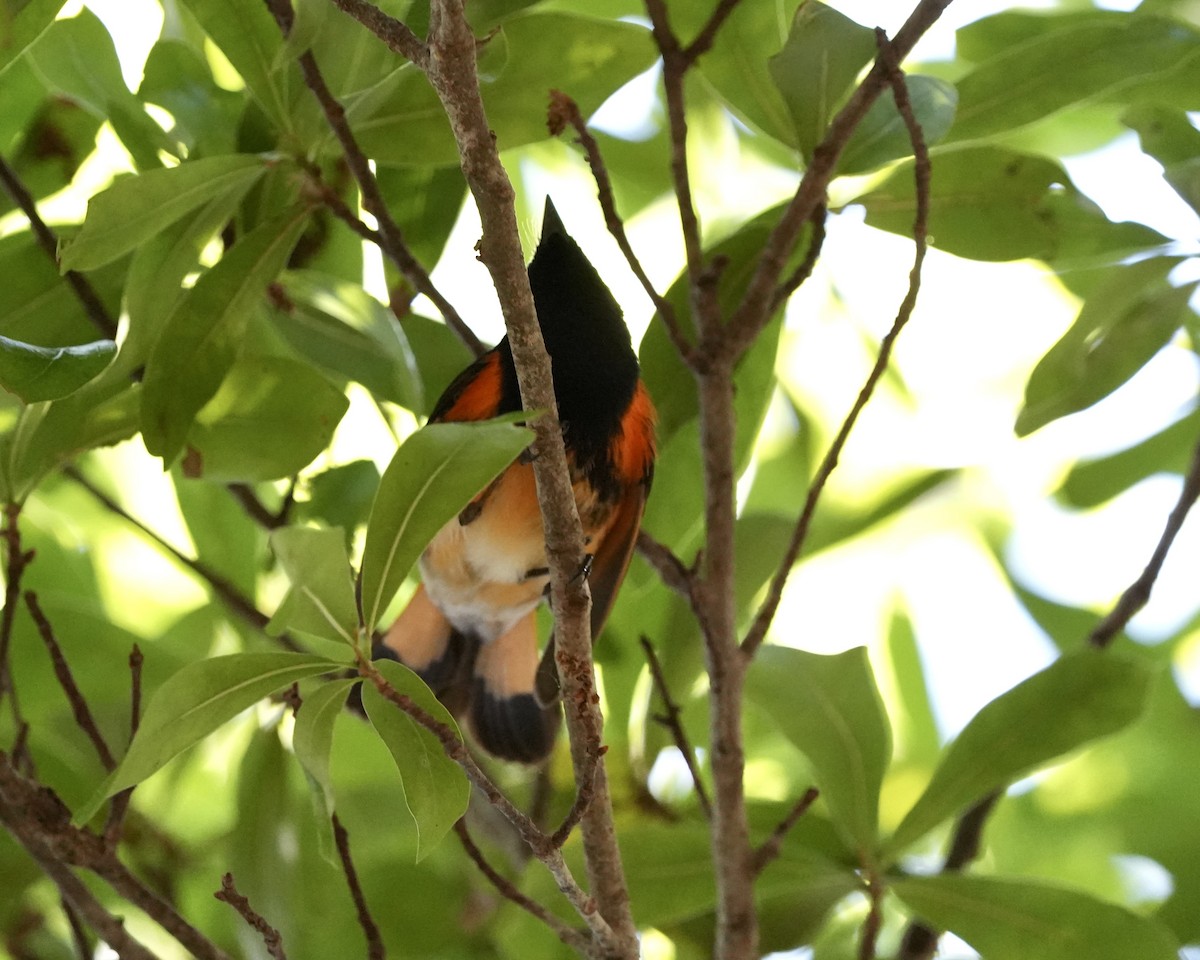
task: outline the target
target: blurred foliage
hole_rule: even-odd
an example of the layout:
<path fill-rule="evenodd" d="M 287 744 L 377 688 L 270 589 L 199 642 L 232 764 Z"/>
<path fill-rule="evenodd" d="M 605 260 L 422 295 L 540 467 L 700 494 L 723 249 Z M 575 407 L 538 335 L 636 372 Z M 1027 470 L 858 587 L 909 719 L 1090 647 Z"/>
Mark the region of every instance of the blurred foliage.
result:
<path fill-rule="evenodd" d="M 62 266 L 82 272 L 120 328 L 116 344 L 97 330 L 6 195 L 0 209 L 0 494 L 21 509 L 21 544 L 36 553 L 21 586 L 36 591 L 103 731 L 124 759 L 109 779 L 75 722 L 26 610 L 15 611 L 9 653 L 13 689 L 0 705 L 0 748 L 25 735 L 40 778 L 86 820 L 119 788 L 137 783 L 123 851 L 127 862 L 233 956 L 264 957 L 263 946 L 212 893 L 226 869 L 283 937 L 291 960 L 360 955 L 364 941 L 328 835 L 331 808 L 347 827 L 367 899 L 393 956 L 447 959 L 562 956 L 567 950 L 545 928 L 494 892 L 445 832 L 467 802 L 463 777 L 428 738 L 369 697 L 370 723 L 339 709 L 357 614 L 350 567 L 364 567 L 371 622 L 389 607 L 422 544 L 403 540 L 394 512 L 418 490 L 428 535 L 526 442 L 510 423 L 469 438 L 420 435 L 421 455 L 392 457 L 468 354 L 389 264 L 367 294 L 363 241 L 313 201 L 326 189 L 355 206 L 359 195 L 296 59 L 309 46 L 376 171 L 390 209 L 426 267 L 441 259 L 467 196 L 450 131 L 424 78 L 324 0 L 296 0 L 296 31 L 286 42 L 262 3 L 161 0 L 165 17 L 137 90 L 126 86 L 110 29 L 87 8 L 58 20 L 62 0 L 26 0 L 0 8 L 0 153 L 39 205 L 67 193 L 90 198 L 86 216 L 54 218 Z M 752 830 L 763 841 L 814 782 L 823 798 L 793 829 L 757 886 L 765 951 L 812 945 L 815 960 L 854 956 L 866 873 L 884 879 L 884 951 L 914 915 L 953 931 L 988 959 L 1173 958 L 1179 944 L 1200 943 L 1200 718 L 1179 687 L 1179 663 L 1197 658 L 1199 618 L 1146 645 L 1122 639 L 1110 653 L 1082 649 L 1096 612 L 1058 604 L 1006 570 L 1008 592 L 1062 656 L 979 711 L 953 743 L 942 743 L 920 628 L 901 599 L 881 635 L 836 656 L 790 649 L 794 627 L 782 616 L 750 677 L 745 729 Z M 968 260 L 1039 260 L 1079 299 L 1078 319 L 1034 366 L 1012 428 L 1024 437 L 1109 397 L 1164 349 L 1195 350 L 1200 332 L 1182 239 L 1108 217 L 1070 178 L 1062 160 L 1134 135 L 1185 204 L 1200 209 L 1200 23 L 1194 3 L 1148 0 L 1127 13 L 1068 3 L 1035 12 L 1007 10 L 962 27 L 954 60 L 911 67 L 914 105 L 934 148 L 930 233 L 939 249 Z M 715 910 L 708 833 L 689 780 L 679 773 L 637 639 L 651 639 L 706 773 L 707 712 L 700 633 L 685 604 L 638 559 L 599 647 L 615 808 L 636 919 L 680 959 L 709 955 Z M 696 182 L 723 176 L 731 154 L 787 177 L 800 170 L 876 48 L 872 33 L 830 4 L 742 0 L 689 86 Z M 547 91 L 565 90 L 587 115 L 654 65 L 654 49 L 635 2 L 469 0 L 489 117 L 518 188 L 520 210 L 540 203 L 530 172 L 581 175 L 579 149 L 544 150 Z M 783 310 L 737 368 L 737 467 L 746 481 L 737 534 L 739 623 L 748 623 L 784 553 L 806 485 L 839 421 L 791 383 Z M 703 493 L 694 383 L 656 321 L 641 344 L 644 376 L 660 411 L 660 456 L 645 528 L 688 562 L 701 542 Z M 922 503 L 969 496 L 967 461 L 929 463 L 912 453 L 895 456 L 866 495 L 829 495 L 817 512 L 806 558 L 850 544 L 878 544 Z M 850 143 L 832 191 L 840 210 L 861 207 L 869 228 L 910 237 L 915 203 L 911 152 L 895 109 L 885 97 Z M 1069 468 L 1058 495 L 1071 510 L 1095 508 L 1155 474 L 1184 472 L 1200 428 L 1194 402 L 1170 423 L 1146 423 L 1136 443 Z M 52 887 L 8 836 L 0 834 L 0 958 L 48 960 L 73 954 Z M 599 135 L 624 218 L 648 217 L 667 200 L 669 155 L 662 102 L 654 101 L 639 132 Z M 710 253 L 721 257 L 719 300 L 736 304 L 779 210 L 714 211 Z M 929 875 L 958 813 L 1026 776 L 999 804 L 971 875 Z M 492 859 L 526 891 L 571 918 L 546 871 L 527 865 L 512 837 L 473 805 L 468 815 Z M 148 704 L 139 738 L 128 752 L 129 651 L 143 650 Z M 549 818 L 563 814 L 575 794 L 564 746 L 546 769 Z M 1006 567 L 993 506 L 959 508 Z M 700 28 L 709 4 L 674 2 L 671 13 L 685 40 Z M 494 774 L 526 806 L 535 791 L 529 770 L 495 767 Z M 388 0 L 379 5 L 421 30 L 428 3 Z M 269 698 L 296 680 L 306 704 L 297 718 Z M 1130 857 L 1169 878 L 1164 888 L 1129 880 Z M 275 620 L 251 625 L 217 580 Z M 105 892 L 109 905 L 141 936 L 149 922 Z M 455 489 L 423 490 L 430 475 L 454 462 Z M 684 278 L 662 286 L 688 326 Z M 396 666 L 393 682 L 421 699 L 420 683 Z M 904 399 L 903 363 L 888 387 Z"/>

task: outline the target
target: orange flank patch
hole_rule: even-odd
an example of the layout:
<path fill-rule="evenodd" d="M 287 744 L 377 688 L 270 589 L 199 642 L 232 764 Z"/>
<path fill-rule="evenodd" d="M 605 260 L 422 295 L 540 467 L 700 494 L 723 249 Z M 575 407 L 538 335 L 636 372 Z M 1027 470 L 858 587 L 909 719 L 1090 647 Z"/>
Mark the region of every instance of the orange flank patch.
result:
<path fill-rule="evenodd" d="M 474 421 L 488 419 L 496 415 L 502 392 L 501 367 L 499 354 L 494 352 L 488 355 L 484 365 L 465 387 L 441 419 L 448 421 Z"/>
<path fill-rule="evenodd" d="M 622 431 L 612 442 L 610 449 L 613 465 L 622 482 L 629 484 L 641 482 L 655 459 L 655 431 L 656 412 L 644 384 L 639 381 L 634 397 L 622 420 Z"/>
<path fill-rule="evenodd" d="M 488 693 L 497 698 L 506 698 L 532 692 L 538 660 L 536 625 L 536 617 L 532 612 L 516 623 L 512 628 L 492 642 L 481 646 L 475 665 L 475 675 L 483 680 Z"/>
<path fill-rule="evenodd" d="M 420 585 L 408 604 L 384 636 L 384 645 L 395 652 L 410 669 L 422 671 L 445 656 L 451 632 L 451 625 L 444 615 L 431 601 L 424 585 Z"/>

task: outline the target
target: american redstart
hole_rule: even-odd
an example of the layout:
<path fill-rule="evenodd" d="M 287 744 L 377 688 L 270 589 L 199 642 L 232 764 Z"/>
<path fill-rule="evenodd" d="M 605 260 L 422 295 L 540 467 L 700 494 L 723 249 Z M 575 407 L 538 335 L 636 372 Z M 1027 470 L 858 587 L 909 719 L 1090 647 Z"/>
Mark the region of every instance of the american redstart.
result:
<path fill-rule="evenodd" d="M 377 656 L 392 656 L 418 673 L 453 714 L 466 719 L 477 743 L 500 758 L 531 763 L 542 760 L 552 750 L 560 723 L 559 690 L 552 635 L 539 663 L 535 609 L 547 594 L 549 581 L 542 524 L 530 456 L 519 457 L 435 536 L 420 559 L 421 585 L 375 651 Z M 552 364 L 554 389 L 575 497 L 585 536 L 592 605 L 591 632 L 597 638 L 610 611 L 632 555 L 652 477 L 655 455 L 654 408 L 640 377 L 637 359 L 617 303 L 564 226 L 548 199 L 539 245 L 528 269 L 539 324 Z M 436 404 L 429 422 L 482 420 L 523 409 L 508 336 L 455 377 Z"/>

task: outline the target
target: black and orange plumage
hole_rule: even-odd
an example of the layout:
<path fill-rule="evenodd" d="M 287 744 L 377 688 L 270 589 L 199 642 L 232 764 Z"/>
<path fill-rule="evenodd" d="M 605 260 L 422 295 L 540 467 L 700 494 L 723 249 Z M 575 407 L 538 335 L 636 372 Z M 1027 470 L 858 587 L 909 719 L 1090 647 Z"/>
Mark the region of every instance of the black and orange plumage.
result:
<path fill-rule="evenodd" d="M 436 535 L 420 558 L 421 586 L 385 636 L 379 654 L 395 657 L 418 673 L 453 714 L 466 719 L 476 741 L 490 753 L 511 761 L 538 762 L 552 750 L 561 719 L 552 637 L 539 665 L 536 611 L 549 585 L 543 530 L 531 463 L 520 457 Z M 551 361 L 555 393 L 573 487 L 591 561 L 592 637 L 599 636 L 631 557 L 651 483 L 655 455 L 654 408 L 639 375 L 639 367 L 619 306 L 547 201 L 540 242 L 528 269 L 539 324 Z M 457 375 L 434 407 L 429 422 L 481 420 L 523 409 L 508 337 Z"/>

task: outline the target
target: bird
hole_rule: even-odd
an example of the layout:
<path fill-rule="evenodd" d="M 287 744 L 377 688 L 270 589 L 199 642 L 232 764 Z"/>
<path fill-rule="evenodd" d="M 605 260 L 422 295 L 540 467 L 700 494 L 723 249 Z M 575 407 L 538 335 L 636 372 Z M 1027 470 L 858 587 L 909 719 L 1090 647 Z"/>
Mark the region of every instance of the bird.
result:
<path fill-rule="evenodd" d="M 560 694 L 552 633 L 539 660 L 536 609 L 549 593 L 549 572 L 530 452 L 526 450 L 436 534 L 417 563 L 422 580 L 408 603 L 376 646 L 375 655 L 394 658 L 417 673 L 452 714 L 465 721 L 476 743 L 496 758 L 529 764 L 539 763 L 552 752 L 561 722 Z M 586 561 L 580 575 L 587 575 L 592 598 L 591 633 L 594 641 L 604 626 L 630 562 L 653 479 L 656 417 L 620 307 L 547 198 L 539 242 L 527 271 L 541 333 L 551 362 L 554 390 L 572 485 L 585 539 Z M 508 336 L 453 378 L 428 417 L 430 423 L 478 421 L 523 410 Z"/>

